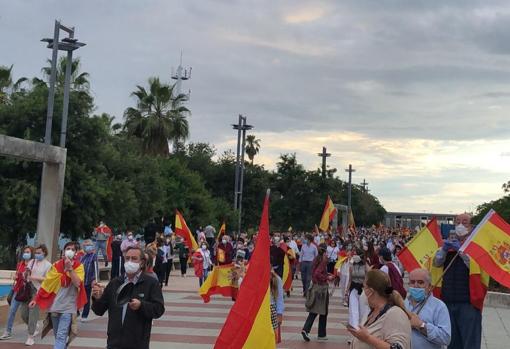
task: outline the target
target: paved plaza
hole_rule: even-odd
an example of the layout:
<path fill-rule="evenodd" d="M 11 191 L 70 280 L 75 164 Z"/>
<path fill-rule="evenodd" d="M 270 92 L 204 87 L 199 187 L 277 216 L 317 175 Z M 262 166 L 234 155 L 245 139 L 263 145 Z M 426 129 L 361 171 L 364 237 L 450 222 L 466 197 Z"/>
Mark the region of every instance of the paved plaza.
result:
<path fill-rule="evenodd" d="M 197 293 L 198 281 L 193 275 L 183 279 L 180 275 L 172 274 L 170 286 L 164 288 L 166 312 L 160 319 L 155 320 L 152 330 L 151 349 L 199 349 L 212 348 L 232 304 L 230 299 L 217 296 L 213 296 L 210 303 L 205 305 Z M 334 295 L 330 303 L 327 332 L 329 340 L 325 342 L 316 342 L 318 318 L 312 330 L 312 341 L 308 343 L 303 342 L 300 332 L 307 314 L 304 309 L 304 300 L 300 295 L 300 280 L 295 280 L 295 288 L 290 297 L 285 300 L 285 311 L 282 335 L 283 341 L 277 348 L 296 349 L 306 348 L 337 349 L 343 349 L 347 348 L 348 333 L 342 324 L 346 322 L 348 314 L 347 308 L 341 306 L 338 290 Z M 484 333 L 482 349 L 508 349 L 510 341 L 510 309 L 494 308 L 486 308 L 484 312 Z M 71 344 L 71 348 L 106 348 L 106 331 L 107 317 L 99 318 L 92 314 L 89 322 L 79 324 L 79 336 Z M 14 335 L 12 340 L 0 342 L 0 348 L 12 349 L 25 348 L 24 342 L 26 338 L 26 325 L 17 325 L 14 330 Z M 36 348 L 52 348 L 53 337 L 51 332 L 48 337 L 32 347 Z"/>

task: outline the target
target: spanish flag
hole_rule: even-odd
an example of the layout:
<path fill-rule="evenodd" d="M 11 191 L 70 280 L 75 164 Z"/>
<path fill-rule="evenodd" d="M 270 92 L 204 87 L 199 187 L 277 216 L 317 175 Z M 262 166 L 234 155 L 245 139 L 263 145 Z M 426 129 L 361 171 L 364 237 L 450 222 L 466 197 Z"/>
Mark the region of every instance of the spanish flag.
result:
<path fill-rule="evenodd" d="M 495 280 L 506 287 L 510 287 L 510 225 L 500 216 L 494 210 L 490 210 L 464 243 L 461 247 L 460 250 L 476 261 L 481 269 L 489 274 Z"/>
<path fill-rule="evenodd" d="M 355 222 L 353 214 L 352 207 L 349 211 L 348 222 L 348 226 L 354 228 L 355 228 Z"/>
<path fill-rule="evenodd" d="M 340 270 L 344 262 L 348 260 L 348 257 L 345 251 L 343 250 L 342 250 L 339 255 L 334 267 L 334 275 L 338 275 L 340 274 Z"/>
<path fill-rule="evenodd" d="M 239 290 L 238 298 L 232 307 L 214 346 L 215 349 L 268 349 L 276 348 L 275 336 L 271 321 L 270 298 L 270 259 L 269 252 L 270 248 L 269 235 L 269 190 L 265 199 L 256 246 L 250 261 L 250 266 Z"/>
<path fill-rule="evenodd" d="M 217 237 L 218 241 L 226 232 L 226 226 L 225 222 L 223 222 L 219 230 L 219 232 Z"/>
<path fill-rule="evenodd" d="M 198 249 L 198 245 L 196 241 L 186 223 L 181 213 L 177 210 L 176 209 L 175 230 L 176 235 L 180 236 L 185 239 L 185 243 L 188 247 L 190 251 L 194 251 Z"/>
<path fill-rule="evenodd" d="M 294 251 L 290 248 L 289 248 L 287 244 L 281 242 L 280 247 L 285 252 L 283 270 L 282 280 L 283 282 L 283 288 L 286 292 L 291 290 L 293 278 L 291 264 L 290 260 L 291 258 L 295 259 L 295 255 Z"/>
<path fill-rule="evenodd" d="M 56 296 L 61 287 L 69 287 L 72 283 L 69 272 L 64 272 L 64 260 L 60 259 L 53 264 L 47 273 L 43 282 L 42 282 L 41 286 L 34 299 L 37 305 L 42 309 L 49 309 L 53 303 Z M 82 309 L 87 302 L 86 292 L 84 286 L 84 269 L 83 264 L 76 260 L 73 260 L 73 269 L 81 281 L 76 302 L 77 310 Z"/>
<path fill-rule="evenodd" d="M 427 269 L 435 255 L 436 251 L 442 246 L 442 239 L 436 217 L 434 217 L 430 222 L 407 243 L 397 256 L 402 264 L 406 271 L 410 272 L 417 268 L 425 268 Z"/>
<path fill-rule="evenodd" d="M 217 294 L 221 295 L 225 297 L 235 297 L 237 293 L 237 286 L 232 282 L 231 273 L 232 275 L 233 264 L 228 264 L 226 265 L 214 266 L 212 271 L 208 275 L 206 279 L 202 285 L 199 290 L 199 295 L 203 298 L 204 303 L 209 303 L 211 295 Z"/>
<path fill-rule="evenodd" d="M 319 228 L 323 231 L 328 231 L 330 226 L 330 223 L 333 219 L 336 212 L 336 207 L 335 209 L 334 204 L 329 195 L 328 195 L 320 223 Z"/>

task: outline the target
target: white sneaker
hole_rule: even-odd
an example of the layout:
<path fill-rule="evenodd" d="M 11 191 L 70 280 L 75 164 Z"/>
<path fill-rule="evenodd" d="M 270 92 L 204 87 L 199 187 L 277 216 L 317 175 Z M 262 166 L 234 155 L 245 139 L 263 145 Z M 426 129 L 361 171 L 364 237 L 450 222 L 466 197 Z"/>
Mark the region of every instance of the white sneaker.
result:
<path fill-rule="evenodd" d="M 12 338 L 12 334 L 7 332 L 5 332 L 1 335 L 3 336 L 0 336 L 0 340 L 5 340 L 10 339 Z"/>
<path fill-rule="evenodd" d="M 26 346 L 31 346 L 35 344 L 34 337 L 35 336 L 28 336 L 28 337 L 25 343 Z"/>
<path fill-rule="evenodd" d="M 328 337 L 326 336 L 322 337 L 317 337 L 317 340 L 320 341 L 327 341 L 328 339 Z"/>
<path fill-rule="evenodd" d="M 34 338 L 39 334 L 40 330 L 40 324 L 39 321 L 36 325 L 36 328 L 32 337 L 34 337 Z"/>
<path fill-rule="evenodd" d="M 88 318 L 86 318 L 80 317 L 80 322 L 84 323 L 89 321 Z"/>

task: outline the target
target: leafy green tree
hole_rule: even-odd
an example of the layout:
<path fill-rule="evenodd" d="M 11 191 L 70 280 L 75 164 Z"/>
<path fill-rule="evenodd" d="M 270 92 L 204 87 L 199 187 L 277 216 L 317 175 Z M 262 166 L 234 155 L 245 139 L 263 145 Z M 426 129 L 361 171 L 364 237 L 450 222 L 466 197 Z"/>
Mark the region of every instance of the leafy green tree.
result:
<path fill-rule="evenodd" d="M 17 92 L 22 84 L 24 82 L 28 79 L 24 77 L 19 78 L 16 82 L 13 83 L 12 70 L 13 66 L 11 65 L 10 67 L 0 66 L 0 104 L 4 104 L 7 103 L 8 99 L 9 92 Z"/>
<path fill-rule="evenodd" d="M 254 157 L 259 153 L 260 149 L 260 139 L 258 139 L 253 135 L 248 135 L 246 138 L 246 148 L 245 150 L 250 160 L 252 165 L 253 165 Z"/>
<path fill-rule="evenodd" d="M 138 84 L 137 89 L 131 94 L 137 98 L 137 104 L 136 108 L 128 107 L 124 113 L 125 121 L 125 127 L 129 135 L 136 137 L 141 139 L 144 152 L 151 155 L 169 156 L 169 141 L 173 141 L 175 149 L 179 147 L 179 143 L 182 142 L 189 137 L 189 126 L 186 117 L 189 113 L 188 109 L 182 105 L 186 95 L 174 96 L 173 86 L 160 82 L 159 78 L 150 78 L 148 90 Z"/>

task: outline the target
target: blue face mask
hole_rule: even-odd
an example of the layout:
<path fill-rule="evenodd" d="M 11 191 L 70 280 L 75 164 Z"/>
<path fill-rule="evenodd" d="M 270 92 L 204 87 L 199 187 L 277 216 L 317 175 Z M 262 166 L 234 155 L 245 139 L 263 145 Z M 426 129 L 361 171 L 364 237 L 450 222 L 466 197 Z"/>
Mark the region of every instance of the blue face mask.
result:
<path fill-rule="evenodd" d="M 44 255 L 42 254 L 35 254 L 35 259 L 39 261 L 40 261 L 44 259 Z"/>
<path fill-rule="evenodd" d="M 94 250 L 94 246 L 90 245 L 88 245 L 84 247 L 85 252 L 90 253 L 88 252 L 92 252 Z"/>
<path fill-rule="evenodd" d="M 424 288 L 418 288 L 410 287 L 409 290 L 410 297 L 414 299 L 415 301 L 420 302 L 424 300 L 426 296 L 426 293 Z"/>
<path fill-rule="evenodd" d="M 30 260 L 31 258 L 31 253 L 23 253 L 22 258 L 25 260 Z"/>

